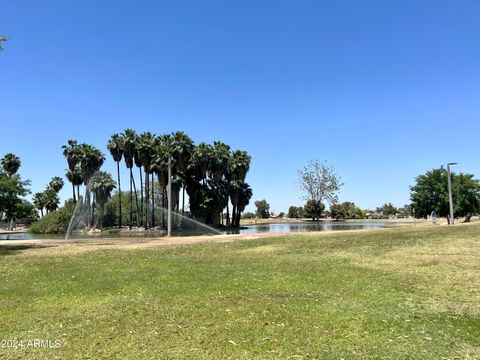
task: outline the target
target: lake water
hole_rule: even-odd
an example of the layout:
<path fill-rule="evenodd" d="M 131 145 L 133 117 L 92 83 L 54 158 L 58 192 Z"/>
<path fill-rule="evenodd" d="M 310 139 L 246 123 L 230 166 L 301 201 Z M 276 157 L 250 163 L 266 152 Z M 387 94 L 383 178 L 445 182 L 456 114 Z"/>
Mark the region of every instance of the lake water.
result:
<path fill-rule="evenodd" d="M 372 229 L 376 229 L 390 226 L 400 223 L 382 222 L 349 222 L 336 221 L 332 222 L 320 222 L 320 224 L 310 222 L 300 223 L 296 222 L 290 223 L 279 223 L 265 224 L 249 225 L 237 230 L 231 230 L 220 232 L 223 234 L 246 234 L 269 233 L 293 233 L 300 232 L 323 231 L 353 230 Z M 118 233 L 114 232 L 107 234 L 88 236 L 81 236 L 75 235 L 71 238 L 83 238 L 87 239 L 98 238 L 138 237 L 152 237 L 165 236 L 165 232 L 154 231 L 156 232 L 139 233 L 141 232 L 123 233 Z M 26 233 L 20 233 L 18 234 L 0 234 L 0 240 L 21 240 L 53 238 L 64 239 L 63 235 L 38 235 Z M 172 236 L 186 236 L 201 235 L 201 233 L 193 231 L 189 232 L 174 232 Z"/>

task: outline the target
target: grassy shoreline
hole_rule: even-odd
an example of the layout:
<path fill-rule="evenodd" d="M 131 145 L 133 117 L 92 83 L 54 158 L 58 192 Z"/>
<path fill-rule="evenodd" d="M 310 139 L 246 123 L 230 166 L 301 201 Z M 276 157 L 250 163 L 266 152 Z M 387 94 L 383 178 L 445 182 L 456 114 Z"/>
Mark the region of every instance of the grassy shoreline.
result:
<path fill-rule="evenodd" d="M 85 245 L 78 243 L 61 247 L 44 244 L 0 245 L 0 307 L 0 339 L 59 339 L 62 345 L 58 349 L 0 348 L 0 353 L 4 359 L 32 358 L 36 359 L 131 358 L 143 359 L 160 358 L 326 358 L 480 358 L 480 279 L 480 225 L 403 228 L 316 234 L 300 234 L 254 238 L 245 241 L 200 243 L 180 246 L 114 247 L 102 246 L 100 240 L 95 251 L 74 251 Z"/>

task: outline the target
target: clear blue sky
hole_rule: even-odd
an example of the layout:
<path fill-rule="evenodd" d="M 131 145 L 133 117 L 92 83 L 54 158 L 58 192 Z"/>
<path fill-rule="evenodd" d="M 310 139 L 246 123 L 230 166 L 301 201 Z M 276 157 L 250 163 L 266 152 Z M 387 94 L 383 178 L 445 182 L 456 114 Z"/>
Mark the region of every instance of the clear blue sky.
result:
<path fill-rule="evenodd" d="M 296 170 L 312 158 L 327 160 L 333 164 L 345 183 L 339 200 L 353 201 L 362 208 L 373 208 L 385 202 L 403 205 L 409 201 L 409 188 L 416 175 L 450 161 L 460 162 L 456 170 L 480 175 L 478 144 L 480 129 L 480 4 L 477 0 L 435 1 L 300 1 L 144 1 L 92 0 L 3 1 L 0 14 L 0 34 L 11 37 L 0 56 L 0 116 L 1 126 L 0 155 L 12 151 L 22 158 L 21 176 L 32 180 L 32 191 L 40 191 L 53 175 L 63 175 L 67 166 L 59 148 L 70 138 L 91 143 L 106 152 L 106 143 L 111 134 L 128 128 L 159 133 L 184 130 L 197 142 L 219 140 L 249 152 L 253 159 L 248 179 L 254 191 L 254 200 L 265 198 L 276 212 L 287 210 L 288 206 L 302 204 L 296 181 Z M 114 164 L 109 156 L 103 169 L 114 172 Z M 62 193 L 63 200 L 71 193 L 68 185 Z"/>

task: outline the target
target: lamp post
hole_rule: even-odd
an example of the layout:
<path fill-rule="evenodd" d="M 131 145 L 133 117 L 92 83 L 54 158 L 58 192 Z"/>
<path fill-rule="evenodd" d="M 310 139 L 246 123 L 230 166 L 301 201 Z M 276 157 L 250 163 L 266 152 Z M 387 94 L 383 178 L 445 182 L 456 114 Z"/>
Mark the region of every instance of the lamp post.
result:
<path fill-rule="evenodd" d="M 450 167 L 457 164 L 458 163 L 449 163 L 447 164 L 448 180 L 448 187 L 449 197 L 450 217 L 450 225 L 452 225 L 454 224 L 454 220 L 453 201 L 452 191 L 451 176 L 451 172 Z"/>
<path fill-rule="evenodd" d="M 169 237 L 171 236 L 172 224 L 172 183 L 171 185 L 172 179 L 171 159 L 171 155 L 169 153 L 168 158 L 168 184 L 167 188 L 168 196 L 168 201 L 167 222 L 167 236 Z"/>

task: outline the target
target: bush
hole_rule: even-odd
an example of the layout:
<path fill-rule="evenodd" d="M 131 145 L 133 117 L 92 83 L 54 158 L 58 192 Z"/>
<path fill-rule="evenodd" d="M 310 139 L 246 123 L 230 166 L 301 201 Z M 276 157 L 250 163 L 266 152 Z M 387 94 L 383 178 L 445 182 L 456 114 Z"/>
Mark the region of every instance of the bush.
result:
<path fill-rule="evenodd" d="M 246 212 L 242 214 L 242 218 L 245 219 L 251 219 L 255 218 L 255 214 L 251 212 Z"/>
<path fill-rule="evenodd" d="M 75 207 L 73 200 L 68 200 L 64 205 L 64 206 L 55 211 L 51 212 L 36 222 L 31 225 L 28 229 L 29 232 L 35 234 L 64 234 L 68 229 L 69 224 Z"/>

